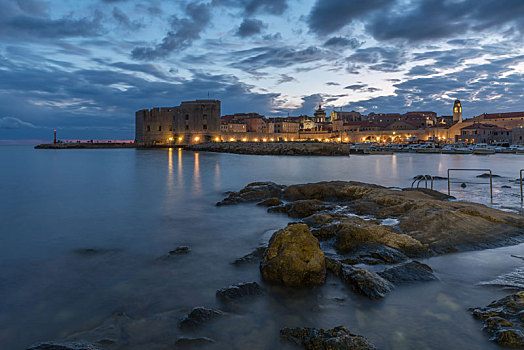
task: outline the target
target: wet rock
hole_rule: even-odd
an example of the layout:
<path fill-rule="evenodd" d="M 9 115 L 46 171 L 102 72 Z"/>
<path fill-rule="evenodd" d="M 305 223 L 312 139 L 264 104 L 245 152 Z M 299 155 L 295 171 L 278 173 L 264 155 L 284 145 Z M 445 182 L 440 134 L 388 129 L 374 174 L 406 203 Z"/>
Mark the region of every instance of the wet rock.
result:
<path fill-rule="evenodd" d="M 284 203 L 278 198 L 276 197 L 272 197 L 257 203 L 258 206 L 262 206 L 269 207 L 278 206 Z"/>
<path fill-rule="evenodd" d="M 309 199 L 315 199 L 325 201 L 342 201 L 353 200 L 361 198 L 367 194 L 372 192 L 374 188 L 380 188 L 380 186 L 356 182 L 331 181 L 333 182 L 322 182 L 287 186 L 283 191 L 283 198 L 290 201 Z"/>
<path fill-rule="evenodd" d="M 332 223 L 341 219 L 341 218 L 345 218 L 345 216 L 339 214 L 331 213 L 315 213 L 307 217 L 303 218 L 302 222 L 309 226 L 310 228 L 314 227 L 318 227 L 324 225 Z"/>
<path fill-rule="evenodd" d="M 357 246 L 344 254 L 342 258 L 338 258 L 341 262 L 351 264 L 366 264 L 370 265 L 383 264 L 394 264 L 399 263 L 408 259 L 406 255 L 396 249 L 394 249 L 384 245 L 376 243 L 365 243 Z"/>
<path fill-rule="evenodd" d="M 264 292 L 263 288 L 256 282 L 251 282 L 249 283 L 241 283 L 217 290 L 216 296 L 220 301 L 225 302 L 230 302 L 235 301 L 241 299 L 245 297 L 249 297 L 262 295 Z"/>
<path fill-rule="evenodd" d="M 40 343 L 29 347 L 27 350 L 102 350 L 102 348 L 93 344 L 88 343 L 76 342 L 46 342 Z"/>
<path fill-rule="evenodd" d="M 195 307 L 190 313 L 181 320 L 179 324 L 179 328 L 184 329 L 189 329 L 196 328 L 211 320 L 223 315 L 221 311 L 210 309 L 203 307 Z"/>
<path fill-rule="evenodd" d="M 466 188 L 467 187 L 466 183 L 461 183 L 460 187 L 461 185 L 461 188 Z"/>
<path fill-rule="evenodd" d="M 181 246 L 177 247 L 173 250 L 169 251 L 169 255 L 173 255 L 186 254 L 190 252 L 190 247 L 186 246 Z"/>
<path fill-rule="evenodd" d="M 333 259 L 327 258 L 326 260 L 328 269 L 341 279 L 345 284 L 349 286 L 355 291 L 371 299 L 378 299 L 384 297 L 387 293 L 393 289 L 393 285 L 388 281 L 376 273 L 363 268 L 354 267 L 352 266 Z"/>
<path fill-rule="evenodd" d="M 207 345 L 214 344 L 215 342 L 213 339 L 206 337 L 191 338 L 187 337 L 181 337 L 176 340 L 175 345 L 175 349 L 193 349 L 199 347 L 204 347 Z"/>
<path fill-rule="evenodd" d="M 437 280 L 433 273 L 433 270 L 427 265 L 421 263 L 417 261 L 410 261 L 397 266 L 390 268 L 377 274 L 394 284 L 398 284 L 409 283 L 420 281 L 430 281 Z"/>
<path fill-rule="evenodd" d="M 329 206 L 325 205 L 322 201 L 316 200 L 299 200 L 289 203 L 285 207 L 287 212 L 290 217 L 295 218 L 304 218 L 309 216 L 315 213 L 329 208 Z"/>
<path fill-rule="evenodd" d="M 279 197 L 284 186 L 271 182 L 256 182 L 248 185 L 244 188 L 238 192 L 234 192 L 232 193 L 222 201 L 217 203 L 218 206 L 223 205 L 228 205 L 240 203 L 245 202 L 254 202 L 263 200 L 274 197 Z"/>
<path fill-rule="evenodd" d="M 511 189 L 513 187 L 506 185 L 502 185 L 501 188 L 507 189 Z"/>
<path fill-rule="evenodd" d="M 493 302 L 484 308 L 475 308 L 469 309 L 475 317 L 484 321 L 484 328 L 491 336 L 490 340 L 505 346 L 518 347 L 524 347 L 524 291 L 521 291 Z"/>
<path fill-rule="evenodd" d="M 274 233 L 269 242 L 268 248 L 260 265 L 261 275 L 266 280 L 278 284 L 295 287 L 306 286 L 319 285 L 324 283 L 326 271 L 325 260 L 324 254 L 320 248 L 318 240 L 312 235 L 306 224 L 293 224 Z"/>
<path fill-rule="evenodd" d="M 311 350 L 323 349 L 330 350 L 344 350 L 348 349 L 361 350 L 367 350 L 376 349 L 367 339 L 361 336 L 353 334 L 350 331 L 343 327 L 339 326 L 329 330 L 309 328 L 285 328 L 280 331 L 281 337 L 289 341 L 302 346 L 306 349 Z"/>
<path fill-rule="evenodd" d="M 240 258 L 236 259 L 233 263 L 233 264 L 238 265 L 242 265 L 242 264 L 258 262 L 262 259 L 265 252 L 267 248 L 266 246 L 261 246 L 257 248 L 252 252 Z"/>
<path fill-rule="evenodd" d="M 269 213 L 282 213 L 287 214 L 287 209 L 285 205 L 281 205 L 277 206 L 269 207 L 267 211 Z"/>
<path fill-rule="evenodd" d="M 337 228 L 336 249 L 340 251 L 346 251 L 356 247 L 364 243 L 378 243 L 401 251 L 405 254 L 412 257 L 420 256 L 424 256 L 428 254 L 428 249 L 417 240 L 406 234 L 399 234 L 391 226 L 379 225 L 364 221 L 357 222 L 353 221 L 347 221 L 339 224 Z"/>

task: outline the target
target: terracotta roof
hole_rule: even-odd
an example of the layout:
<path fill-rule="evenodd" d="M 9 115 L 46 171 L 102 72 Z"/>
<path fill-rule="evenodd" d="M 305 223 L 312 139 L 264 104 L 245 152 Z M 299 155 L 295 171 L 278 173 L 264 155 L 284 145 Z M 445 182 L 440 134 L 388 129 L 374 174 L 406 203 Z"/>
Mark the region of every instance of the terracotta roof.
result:
<path fill-rule="evenodd" d="M 474 123 L 470 125 L 462 128 L 460 129 L 463 130 L 474 130 L 483 129 L 488 130 L 486 129 L 495 130 L 502 130 L 509 131 L 509 130 L 502 127 L 500 127 L 496 125 L 484 123 Z"/>
<path fill-rule="evenodd" d="M 488 119 L 507 118 L 524 118 L 524 112 L 510 112 L 506 113 L 491 113 L 489 114 L 485 113 L 479 116 L 479 117 L 483 117 L 484 119 Z"/>

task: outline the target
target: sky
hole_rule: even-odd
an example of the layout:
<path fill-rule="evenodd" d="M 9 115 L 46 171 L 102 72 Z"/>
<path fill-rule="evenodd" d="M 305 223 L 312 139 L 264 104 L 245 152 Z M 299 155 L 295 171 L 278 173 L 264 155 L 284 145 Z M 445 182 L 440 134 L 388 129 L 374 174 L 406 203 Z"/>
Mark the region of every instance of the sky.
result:
<path fill-rule="evenodd" d="M 169 0 L 0 0 L 0 141 L 50 139 L 54 128 L 61 139 L 134 139 L 134 111 L 157 106 L 177 106 L 181 101 L 208 98 L 222 100 L 222 114 L 256 112 L 267 116 L 312 115 L 316 105 L 320 104 L 329 111 L 335 109 L 382 113 L 430 110 L 442 115 L 450 115 L 455 98 L 462 100 L 464 118 L 487 112 L 524 111 L 524 0 Z"/>

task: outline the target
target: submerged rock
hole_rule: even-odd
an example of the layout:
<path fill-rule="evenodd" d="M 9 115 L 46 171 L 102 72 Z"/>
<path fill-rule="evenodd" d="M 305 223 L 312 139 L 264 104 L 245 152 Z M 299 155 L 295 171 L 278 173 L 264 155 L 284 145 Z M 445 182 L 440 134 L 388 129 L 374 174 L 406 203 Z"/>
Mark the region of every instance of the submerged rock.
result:
<path fill-rule="evenodd" d="M 265 280 L 278 284 L 295 287 L 306 286 L 319 285 L 324 283 L 326 273 L 325 258 L 318 241 L 311 233 L 306 224 L 293 224 L 274 233 L 269 242 L 268 248 L 260 265 L 262 276 Z"/>
<path fill-rule="evenodd" d="M 473 314 L 477 318 L 484 320 L 484 328 L 491 336 L 490 340 L 505 346 L 520 347 L 524 347 L 524 291 L 521 291 L 493 302 L 484 308 L 473 308 L 469 309 Z"/>
<path fill-rule="evenodd" d="M 261 246 L 257 248 L 252 252 L 240 258 L 236 259 L 233 263 L 235 265 L 242 265 L 242 264 L 258 262 L 262 259 L 267 248 L 266 246 Z"/>
<path fill-rule="evenodd" d="M 203 307 L 195 307 L 190 313 L 181 320 L 179 324 L 179 328 L 184 329 L 189 329 L 198 327 L 211 320 L 223 315 L 221 311 L 210 309 Z"/>
<path fill-rule="evenodd" d="M 186 246 L 181 246 L 177 247 L 173 250 L 169 251 L 169 255 L 173 255 L 186 254 L 190 252 L 190 247 Z"/>
<path fill-rule="evenodd" d="M 339 326 L 329 330 L 309 328 L 285 328 L 280 331 L 281 337 L 298 345 L 300 345 L 309 350 L 319 350 L 323 349 L 328 350 L 345 350 L 349 349 L 358 350 L 369 350 L 376 349 L 367 339 L 361 336 L 353 334 L 350 331 L 343 327 Z"/>
<path fill-rule="evenodd" d="M 26 349 L 28 350 L 102 350 L 102 348 L 90 343 L 74 342 L 46 342 L 37 344 Z"/>
<path fill-rule="evenodd" d="M 249 283 L 241 283 L 217 290 L 216 296 L 220 301 L 225 302 L 230 302 L 238 300 L 246 297 L 262 295 L 264 292 L 263 288 L 256 282 L 251 282 Z"/>
<path fill-rule="evenodd" d="M 371 299 L 378 299 L 384 297 L 387 293 L 393 289 L 393 285 L 388 281 L 376 273 L 363 268 L 355 267 L 352 266 L 333 259 L 327 258 L 326 260 L 328 269 L 341 279 L 345 284 L 349 286 L 355 291 Z"/>
<path fill-rule="evenodd" d="M 377 274 L 394 284 L 399 284 L 415 282 L 420 281 L 432 281 L 437 279 L 433 273 L 433 271 L 428 265 L 421 263 L 417 261 L 411 261 L 385 270 Z"/>
<path fill-rule="evenodd" d="M 215 342 L 213 339 L 206 337 L 191 338 L 187 337 L 181 337 L 176 340 L 175 345 L 175 349 L 193 349 L 197 347 L 204 347 L 207 345 L 214 344 Z"/>
<path fill-rule="evenodd" d="M 244 188 L 238 192 L 234 192 L 229 194 L 229 196 L 220 202 L 217 203 L 217 206 L 224 205 L 228 205 L 240 203 L 245 202 L 254 202 L 263 200 L 268 198 L 275 197 L 279 197 L 284 186 L 271 182 L 256 182 L 248 185 Z"/>

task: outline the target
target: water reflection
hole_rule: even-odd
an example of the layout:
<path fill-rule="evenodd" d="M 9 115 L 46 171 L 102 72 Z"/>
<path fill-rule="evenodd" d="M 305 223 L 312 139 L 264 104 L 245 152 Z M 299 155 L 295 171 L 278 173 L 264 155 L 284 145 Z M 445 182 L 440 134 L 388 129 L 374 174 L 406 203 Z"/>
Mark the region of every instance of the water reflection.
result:
<path fill-rule="evenodd" d="M 177 179 L 178 177 L 178 184 L 179 188 L 182 188 L 184 184 L 183 167 L 183 153 L 181 148 L 178 148 L 177 160 L 178 164 L 177 163 L 178 174 Z"/>
<path fill-rule="evenodd" d="M 194 193 L 199 194 L 201 194 L 202 187 L 200 175 L 200 165 L 199 160 L 200 154 L 198 153 L 194 153 L 194 161 L 193 182 L 193 189 Z"/>

